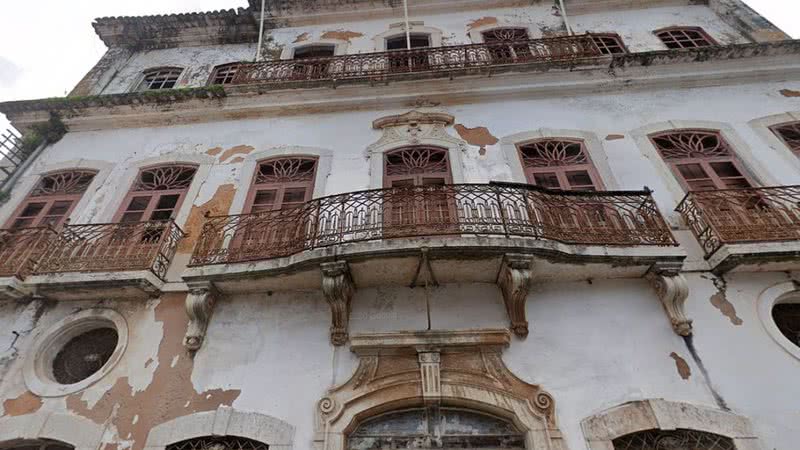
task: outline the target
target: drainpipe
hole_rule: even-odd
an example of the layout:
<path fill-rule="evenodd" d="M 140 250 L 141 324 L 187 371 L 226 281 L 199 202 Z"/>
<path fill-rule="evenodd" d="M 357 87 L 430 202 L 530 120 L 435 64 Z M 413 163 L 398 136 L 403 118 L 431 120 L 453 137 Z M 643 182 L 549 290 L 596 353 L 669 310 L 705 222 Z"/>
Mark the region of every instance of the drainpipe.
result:
<path fill-rule="evenodd" d="M 410 30 L 409 19 L 408 4 L 408 0 L 404 0 L 404 8 L 405 26 L 407 45 L 407 49 L 410 50 L 411 48 Z"/>
<path fill-rule="evenodd" d="M 263 38 L 265 15 L 265 4 L 266 0 L 261 0 L 261 14 L 259 32 L 258 47 L 257 45 L 256 54 L 254 60 L 256 62 L 260 61 L 261 55 L 261 49 L 263 42 Z"/>
<path fill-rule="evenodd" d="M 571 27 L 568 17 L 564 2 L 564 0 L 559 0 L 560 7 L 562 16 L 569 35 L 571 36 L 575 34 L 574 33 Z"/>

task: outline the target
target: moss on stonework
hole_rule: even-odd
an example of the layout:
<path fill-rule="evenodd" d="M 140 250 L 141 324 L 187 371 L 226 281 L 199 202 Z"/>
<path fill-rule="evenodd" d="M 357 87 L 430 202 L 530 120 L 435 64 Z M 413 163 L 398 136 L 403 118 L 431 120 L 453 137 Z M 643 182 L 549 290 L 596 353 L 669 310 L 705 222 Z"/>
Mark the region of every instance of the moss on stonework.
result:
<path fill-rule="evenodd" d="M 48 121 L 32 125 L 23 136 L 21 140 L 21 147 L 24 152 L 31 153 L 37 149 L 42 143 L 46 142 L 52 144 L 59 141 L 67 132 L 67 128 L 57 113 L 51 112 Z"/>

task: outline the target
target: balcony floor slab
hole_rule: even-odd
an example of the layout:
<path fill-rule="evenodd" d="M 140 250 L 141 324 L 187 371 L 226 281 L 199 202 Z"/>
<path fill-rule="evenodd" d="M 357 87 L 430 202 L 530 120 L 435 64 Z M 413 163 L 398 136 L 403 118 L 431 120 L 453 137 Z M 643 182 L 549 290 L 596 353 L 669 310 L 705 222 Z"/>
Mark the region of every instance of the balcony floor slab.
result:
<path fill-rule="evenodd" d="M 743 243 L 737 244 L 726 244 L 709 257 L 708 261 L 714 273 L 719 275 L 730 272 L 795 271 L 800 270 L 800 240 L 796 241 Z"/>
<path fill-rule="evenodd" d="M 27 285 L 16 276 L 5 276 L 0 278 L 0 300 L 14 300 L 27 297 L 31 295 L 31 288 Z"/>
<path fill-rule="evenodd" d="M 74 272 L 50 274 L 39 274 L 27 278 L 26 283 L 36 295 L 55 300 L 66 301 L 74 300 L 117 299 L 141 300 L 158 296 L 164 282 L 149 270 L 140 270 L 136 271 L 102 272 Z"/>

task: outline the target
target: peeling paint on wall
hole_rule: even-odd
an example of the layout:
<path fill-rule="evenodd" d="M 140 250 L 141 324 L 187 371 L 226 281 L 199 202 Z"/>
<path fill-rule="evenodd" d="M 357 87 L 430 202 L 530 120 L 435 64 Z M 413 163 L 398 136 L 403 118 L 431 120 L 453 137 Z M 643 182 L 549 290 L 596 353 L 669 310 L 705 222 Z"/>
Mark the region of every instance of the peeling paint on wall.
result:
<path fill-rule="evenodd" d="M 308 32 L 303 32 L 303 33 L 297 36 L 293 43 L 297 43 L 305 41 L 309 39 L 310 35 Z"/>
<path fill-rule="evenodd" d="M 343 40 L 348 42 L 352 39 L 364 36 L 363 33 L 356 32 L 344 30 L 325 31 L 321 36 L 322 39 L 334 39 Z"/>
<path fill-rule="evenodd" d="M 468 23 L 467 28 L 468 31 L 483 26 L 497 24 L 499 20 L 495 17 L 481 17 L 483 18 L 476 19 Z"/>
<path fill-rule="evenodd" d="M 691 375 L 691 370 L 687 362 L 680 356 L 675 352 L 671 352 L 670 356 L 675 362 L 678 373 L 683 380 L 688 380 Z"/>
<path fill-rule="evenodd" d="M 29 391 L 27 391 L 14 399 L 9 399 L 3 402 L 3 407 L 4 411 L 2 416 L 11 416 L 11 417 L 35 413 L 40 409 L 43 403 L 42 399 Z"/>
<path fill-rule="evenodd" d="M 606 136 L 605 140 L 607 141 L 620 140 L 625 138 L 625 136 L 621 134 L 610 134 Z"/>
<path fill-rule="evenodd" d="M 213 215 L 223 215 L 228 213 L 236 191 L 236 186 L 232 184 L 219 185 L 213 196 L 206 202 L 200 205 L 194 205 L 190 213 L 184 228 L 188 236 L 179 243 L 177 253 L 188 253 L 192 251 L 204 223 L 206 214 Z"/>
<path fill-rule="evenodd" d="M 493 145 L 499 142 L 498 138 L 491 134 L 487 127 L 483 127 L 467 128 L 461 124 L 457 124 L 453 126 L 461 138 L 471 145 L 480 147 L 480 154 L 485 155 L 485 145 Z"/>
<path fill-rule="evenodd" d="M 206 151 L 206 154 L 211 156 L 215 156 L 222 152 L 223 148 L 221 147 L 215 147 Z"/>
<path fill-rule="evenodd" d="M 235 158 L 234 158 L 226 163 L 230 164 L 235 164 L 242 163 L 244 160 L 244 158 L 240 156 Z"/>
<path fill-rule="evenodd" d="M 228 149 L 220 156 L 219 161 L 223 162 L 232 156 L 237 155 L 246 155 L 250 153 L 254 150 L 254 147 L 245 145 L 238 145 L 240 146 L 235 146 Z"/>
<path fill-rule="evenodd" d="M 787 89 L 783 89 L 779 92 L 785 97 L 800 97 L 800 91 L 798 91 Z"/>
<path fill-rule="evenodd" d="M 743 320 L 738 316 L 735 307 L 727 298 L 727 283 L 722 278 L 715 278 L 713 282 L 719 292 L 711 296 L 710 300 L 711 304 L 730 320 L 733 325 L 739 326 L 743 324 Z"/>
<path fill-rule="evenodd" d="M 181 416 L 200 412 L 216 410 L 220 406 L 230 406 L 240 395 L 240 390 L 214 389 L 197 393 L 192 383 L 193 359 L 184 357 L 173 367 L 165 363 L 175 355 L 184 354 L 183 338 L 188 326 L 188 318 L 185 312 L 185 294 L 169 294 L 163 296 L 155 311 L 155 320 L 163 323 L 164 334 L 158 349 L 158 367 L 151 383 L 144 391 L 134 392 L 126 377 L 120 378 L 91 409 L 80 393 L 71 395 L 66 398 L 67 409 L 99 424 L 112 423 L 116 428 L 118 441 L 131 441 L 132 450 L 141 450 L 144 446 L 147 435 L 154 426 Z"/>

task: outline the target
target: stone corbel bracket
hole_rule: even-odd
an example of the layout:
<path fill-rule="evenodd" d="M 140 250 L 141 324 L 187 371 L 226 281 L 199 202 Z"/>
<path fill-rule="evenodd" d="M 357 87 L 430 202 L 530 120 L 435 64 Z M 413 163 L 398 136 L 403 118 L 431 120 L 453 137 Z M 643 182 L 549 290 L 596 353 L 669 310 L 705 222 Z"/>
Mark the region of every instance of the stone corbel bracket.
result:
<path fill-rule="evenodd" d="M 348 264 L 344 261 L 337 261 L 335 262 L 325 263 L 321 264 L 322 278 L 322 292 L 331 308 L 332 318 L 332 322 L 330 331 L 331 335 L 331 343 L 336 346 L 342 346 L 347 342 L 350 311 L 352 297 L 355 291 L 355 286 L 352 279 Z"/>
<path fill-rule="evenodd" d="M 673 329 L 679 336 L 688 336 L 692 334 L 692 321 L 686 315 L 684 307 L 689 293 L 688 285 L 687 281 L 681 272 L 681 265 L 672 263 L 655 263 L 646 276 L 646 277 L 656 291 L 657 294 L 671 323 Z"/>
<path fill-rule="evenodd" d="M 191 352 L 195 352 L 200 349 L 204 341 L 209 321 L 211 317 L 218 295 L 219 295 L 212 283 L 203 281 L 205 282 L 192 282 L 188 283 L 189 289 L 186 299 L 186 309 L 189 320 L 187 331 L 184 340 L 184 346 Z"/>
<path fill-rule="evenodd" d="M 497 283 L 502 293 L 511 325 L 511 329 L 518 337 L 523 338 L 527 337 L 529 330 L 526 315 L 526 301 L 529 291 L 531 282 L 533 262 L 533 257 L 529 255 L 515 254 L 506 254 L 498 276 Z"/>

